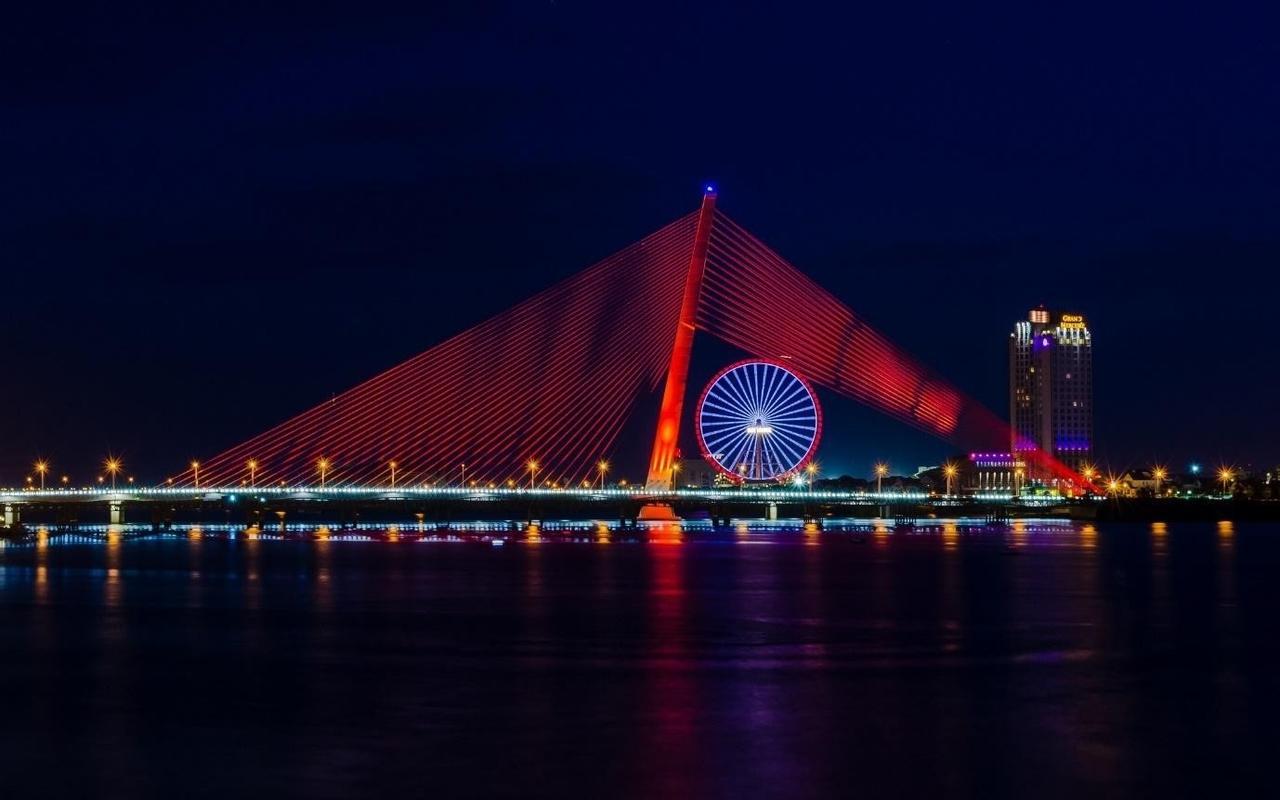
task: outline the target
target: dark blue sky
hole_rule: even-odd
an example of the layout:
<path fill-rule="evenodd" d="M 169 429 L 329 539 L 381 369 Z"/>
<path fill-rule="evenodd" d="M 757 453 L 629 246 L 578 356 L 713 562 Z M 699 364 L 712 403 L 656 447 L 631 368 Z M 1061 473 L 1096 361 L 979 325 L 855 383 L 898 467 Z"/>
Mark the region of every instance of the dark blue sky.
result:
<path fill-rule="evenodd" d="M 704 179 L 721 185 L 721 207 L 931 366 L 1003 415 L 1007 330 L 1039 302 L 1086 313 L 1095 334 L 1097 430 L 1103 460 L 1118 468 L 1155 459 L 1280 463 L 1274 308 L 1280 284 L 1280 56 L 1274 24 L 1249 6 L 995 6 L 888 4 L 877 10 L 775 3 L 459 3 L 404 5 L 266 4 L 199 10 L 125 4 L 11 11 L 0 31 L 0 253 L 4 266 L 4 396 L 0 403 L 0 485 L 19 481 L 37 454 L 80 479 L 112 448 L 149 479 L 235 443 L 569 274 L 695 206 Z M 824 460 L 858 472 L 886 453 L 905 468 L 938 461 L 950 448 L 832 397 Z"/>

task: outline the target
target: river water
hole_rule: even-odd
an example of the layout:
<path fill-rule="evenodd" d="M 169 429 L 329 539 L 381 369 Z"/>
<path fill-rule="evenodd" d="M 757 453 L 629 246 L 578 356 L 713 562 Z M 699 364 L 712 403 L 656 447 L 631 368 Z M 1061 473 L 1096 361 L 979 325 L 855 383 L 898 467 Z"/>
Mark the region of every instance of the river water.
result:
<path fill-rule="evenodd" d="M 1089 525 L 1027 521 L 1004 531 L 936 524 L 911 530 L 683 532 L 584 535 L 579 541 L 443 542 L 245 539 L 202 533 L 96 539 L 56 534 L 0 548 L 0 757 L 6 796 L 124 797 L 567 796 L 613 797 L 1052 796 L 1260 795 L 1274 778 L 1280 699 L 1280 526 L 1234 524 Z"/>

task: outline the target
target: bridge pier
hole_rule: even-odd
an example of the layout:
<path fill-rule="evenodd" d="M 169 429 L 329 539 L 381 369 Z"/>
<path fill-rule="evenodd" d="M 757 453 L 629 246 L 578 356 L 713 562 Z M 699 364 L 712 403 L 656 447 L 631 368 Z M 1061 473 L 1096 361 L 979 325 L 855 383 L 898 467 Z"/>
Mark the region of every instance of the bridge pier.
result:
<path fill-rule="evenodd" d="M 776 522 L 778 518 L 778 510 L 776 502 L 771 502 L 767 504 L 766 509 L 765 520 L 772 522 Z"/>
<path fill-rule="evenodd" d="M 664 503 L 650 503 L 641 507 L 638 518 L 644 521 L 667 522 L 678 522 L 682 519 L 675 513 L 672 505 Z"/>
<path fill-rule="evenodd" d="M 123 501 L 117 500 L 109 501 L 109 524 L 114 525 L 120 525 L 124 523 L 124 516 Z"/>
<path fill-rule="evenodd" d="M 5 527 L 12 528 L 19 524 L 21 520 L 20 509 L 16 504 L 5 504 L 4 509 L 4 523 Z"/>

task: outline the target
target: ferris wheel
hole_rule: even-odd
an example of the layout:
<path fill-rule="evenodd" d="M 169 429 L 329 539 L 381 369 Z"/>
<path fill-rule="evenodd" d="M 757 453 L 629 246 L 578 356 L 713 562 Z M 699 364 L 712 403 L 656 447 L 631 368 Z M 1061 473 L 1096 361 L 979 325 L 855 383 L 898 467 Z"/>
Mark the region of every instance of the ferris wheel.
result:
<path fill-rule="evenodd" d="M 718 373 L 704 389 L 696 409 L 697 436 L 702 455 L 719 471 L 735 480 L 760 482 L 784 480 L 810 462 L 816 450 L 822 427 L 821 411 L 812 387 L 802 378 L 781 364 L 769 360 L 753 359 L 731 364 Z"/>

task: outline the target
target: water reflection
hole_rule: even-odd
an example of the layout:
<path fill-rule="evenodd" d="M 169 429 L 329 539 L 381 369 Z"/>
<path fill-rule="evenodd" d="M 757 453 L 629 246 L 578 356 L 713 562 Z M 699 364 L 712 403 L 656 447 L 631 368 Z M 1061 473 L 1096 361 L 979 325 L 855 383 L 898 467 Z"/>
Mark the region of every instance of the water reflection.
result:
<path fill-rule="evenodd" d="M 36 531 L 35 540 L 36 563 L 33 588 L 34 600 L 38 605 L 44 605 L 48 603 L 49 597 L 48 555 L 49 547 L 49 533 L 47 529 L 41 528 Z"/>
<path fill-rule="evenodd" d="M 123 592 L 123 585 L 120 568 L 122 553 L 122 532 L 117 528 L 112 528 L 107 532 L 106 547 L 106 564 L 104 590 L 104 596 L 105 604 L 110 608 L 117 608 L 121 603 Z"/>
<path fill-rule="evenodd" d="M 180 796 L 195 763 L 209 789 L 232 797 L 242 781 L 358 784 L 370 793 L 411 795 L 430 774 L 443 794 L 509 795 L 512 776 L 532 775 L 554 796 L 571 796 L 588 773 L 601 796 L 855 795 L 869 786 L 895 786 L 906 797 L 950 792 L 989 797 L 1063 785 L 1153 786 L 1153 794 L 1212 794 L 1212 780 L 1168 753 L 1192 753 L 1227 770 L 1268 758 L 1267 713 L 1276 703 L 1270 628 L 1244 626 L 1280 605 L 1273 567 L 1280 559 L 1280 529 L 1248 523 L 1090 524 L 1036 521 L 1006 528 L 972 520 L 923 520 L 911 530 L 862 521 L 772 530 L 753 522 L 718 531 L 698 522 L 629 532 L 593 523 L 566 530 L 548 521 L 528 548 L 518 527 L 483 529 L 464 543 L 416 542 L 411 522 L 389 548 L 369 528 L 323 536 L 296 521 L 287 541 L 268 530 L 216 525 L 157 534 L 144 527 L 44 530 L 0 548 L 0 599 L 11 623 L 0 678 L 13 687 L 0 722 L 11 757 L 40 767 L 10 772 L 11 794 L 31 796 L 23 781 L 48 780 L 53 766 L 83 772 L 87 787 L 114 769 L 135 770 L 157 794 Z M 1009 753 L 1006 786 L 983 767 L 993 752 Z M 450 783 L 458 763 L 484 762 Z"/>
<path fill-rule="evenodd" d="M 333 611 L 333 586 L 331 570 L 332 552 L 333 544 L 330 540 L 328 529 L 324 528 L 324 535 L 318 534 L 313 546 L 315 560 L 314 587 L 313 595 L 316 609 L 326 613 Z"/>
<path fill-rule="evenodd" d="M 1166 523 L 1157 521 L 1151 523 L 1151 545 L 1153 557 L 1159 559 L 1167 558 L 1167 539 L 1168 531 Z"/>
<path fill-rule="evenodd" d="M 1012 547 L 1021 548 L 1026 545 L 1028 535 L 1026 522 L 1023 520 L 1016 520 L 1012 523 L 1010 539 L 1009 543 Z"/>
<path fill-rule="evenodd" d="M 648 772 L 643 796 L 674 797 L 690 791 L 689 778 L 696 774 L 697 758 L 694 723 L 698 696 L 688 650 L 687 596 L 683 570 L 685 548 L 671 545 L 679 544 L 682 534 L 681 526 L 663 524 L 649 530 L 651 547 L 646 548 L 652 571 L 649 582 L 648 601 L 650 631 L 646 675 L 647 682 L 646 703 L 655 724 L 646 727 L 651 736 L 643 749 L 651 757 L 673 768 Z"/>
<path fill-rule="evenodd" d="M 960 535 L 958 526 L 952 521 L 947 521 L 943 523 L 942 532 L 942 540 L 945 550 L 950 551 L 954 551 L 958 548 Z"/>

